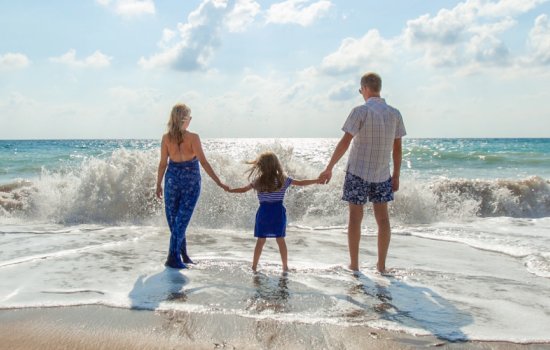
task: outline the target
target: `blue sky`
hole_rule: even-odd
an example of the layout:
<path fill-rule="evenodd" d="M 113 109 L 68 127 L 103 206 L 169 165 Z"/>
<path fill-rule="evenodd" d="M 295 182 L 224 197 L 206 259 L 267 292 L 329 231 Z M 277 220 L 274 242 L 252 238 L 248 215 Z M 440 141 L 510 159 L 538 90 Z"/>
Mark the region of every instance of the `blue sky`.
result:
<path fill-rule="evenodd" d="M 341 127 L 351 108 L 363 102 L 357 91 L 360 77 L 365 71 L 377 71 L 383 78 L 383 98 L 401 111 L 410 137 L 550 137 L 550 0 L 467 0 L 463 1 L 431 0 L 372 1 L 368 0 L 283 0 L 265 1 L 243 0 L 84 0 L 15 1 L 0 0 L 0 139 L 53 138 L 159 138 L 163 132 L 172 104 L 185 102 L 192 108 L 193 122 L 190 128 L 206 137 L 340 137 Z"/>

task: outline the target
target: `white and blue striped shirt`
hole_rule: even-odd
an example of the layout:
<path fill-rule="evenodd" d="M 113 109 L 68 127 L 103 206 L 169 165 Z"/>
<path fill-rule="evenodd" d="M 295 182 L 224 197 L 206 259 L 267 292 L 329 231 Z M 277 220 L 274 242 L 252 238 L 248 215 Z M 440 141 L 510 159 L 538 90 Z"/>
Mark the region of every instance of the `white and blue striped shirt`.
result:
<path fill-rule="evenodd" d="M 288 188 L 292 182 L 292 178 L 288 177 L 287 177 L 282 187 L 278 191 L 268 192 L 262 192 L 258 191 L 257 194 L 260 203 L 265 202 L 272 202 L 283 201 L 285 193 Z M 252 184 L 253 189 L 254 188 L 254 184 Z"/>

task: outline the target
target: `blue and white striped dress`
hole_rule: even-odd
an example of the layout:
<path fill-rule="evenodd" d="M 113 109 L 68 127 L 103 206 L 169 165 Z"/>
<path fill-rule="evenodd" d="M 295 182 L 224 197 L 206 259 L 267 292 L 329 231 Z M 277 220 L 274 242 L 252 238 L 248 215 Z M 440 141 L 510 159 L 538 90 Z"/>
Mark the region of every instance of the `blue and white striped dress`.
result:
<path fill-rule="evenodd" d="M 258 238 L 270 238 L 285 237 L 287 220 L 286 213 L 286 209 L 283 204 L 283 202 L 286 191 L 292 182 L 292 178 L 287 177 L 283 185 L 280 190 L 271 192 L 256 192 L 260 203 L 256 216 L 256 221 L 255 225 L 254 236 Z"/>

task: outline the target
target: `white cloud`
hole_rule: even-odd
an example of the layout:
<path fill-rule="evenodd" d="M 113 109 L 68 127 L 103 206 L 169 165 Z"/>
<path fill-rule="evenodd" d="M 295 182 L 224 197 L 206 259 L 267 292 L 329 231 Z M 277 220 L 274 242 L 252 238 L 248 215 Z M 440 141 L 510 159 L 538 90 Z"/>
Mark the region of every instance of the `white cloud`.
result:
<path fill-rule="evenodd" d="M 242 0 L 233 1 L 223 0 L 204 0 L 197 9 L 191 12 L 187 19 L 187 23 L 178 23 L 179 40 L 171 45 L 167 43 L 174 41 L 164 29 L 162 44 L 164 50 L 147 58 L 141 57 L 138 64 L 145 69 L 158 68 L 170 68 L 182 71 L 206 70 L 214 52 L 221 44 L 221 32 L 224 24 L 234 31 L 241 30 L 251 22 L 259 9 L 254 1 Z M 171 41 L 166 41 L 167 36 Z"/>
<path fill-rule="evenodd" d="M 422 61 L 427 65 L 436 67 L 449 66 L 461 67 L 478 66 L 500 66 L 512 63 L 510 52 L 507 46 L 500 37 L 502 33 L 514 27 L 518 22 L 510 16 L 517 16 L 533 9 L 548 0 L 502 0 L 498 1 L 476 0 L 468 0 L 458 4 L 452 9 L 442 9 L 434 16 L 427 14 L 408 21 L 403 36 L 408 48 L 413 52 L 419 52 L 423 53 Z"/>
<path fill-rule="evenodd" d="M 375 28 L 367 32 L 363 37 L 358 39 L 352 38 L 347 38 L 343 40 L 337 51 L 324 57 L 320 68 L 322 72 L 329 74 L 339 74 L 354 71 L 367 66 L 375 66 L 387 63 L 392 60 L 396 52 L 394 41 L 383 39 Z"/>
<path fill-rule="evenodd" d="M 226 17 L 225 22 L 228 29 L 232 32 L 241 32 L 245 30 L 254 20 L 257 15 L 260 11 L 260 5 L 256 1 L 252 0 L 237 0 L 236 4 Z"/>
<path fill-rule="evenodd" d="M 267 23 L 276 23 L 280 24 L 293 23 L 298 24 L 302 26 L 306 26 L 310 25 L 318 19 L 328 13 L 328 12 L 332 5 L 331 1 L 326 0 L 322 0 L 309 4 L 310 0 L 288 0 L 271 5 L 267 12 Z"/>
<path fill-rule="evenodd" d="M 71 67 L 82 68 L 104 68 L 110 66 L 110 62 L 112 58 L 102 53 L 98 50 L 89 56 L 83 59 L 79 60 L 76 57 L 76 52 L 74 49 L 70 49 L 68 52 L 58 57 L 54 57 L 50 58 L 51 62 L 64 64 Z"/>
<path fill-rule="evenodd" d="M 512 16 L 524 13 L 529 11 L 533 9 L 539 5 L 544 3 L 549 0 L 502 0 L 494 2 L 481 0 L 477 0 L 475 1 L 470 1 L 472 6 L 477 8 L 481 16 L 493 16 L 495 17 Z"/>
<path fill-rule="evenodd" d="M 18 92 L 11 92 L 8 97 L 4 99 L 0 99 L 0 107 L 5 108 L 12 110 L 22 108 L 27 108 L 34 107 L 39 104 L 33 99 Z"/>
<path fill-rule="evenodd" d="M 0 55 L 0 71 L 3 71 L 21 69 L 27 67 L 30 63 L 30 61 L 26 55 L 19 53 L 9 53 L 9 52 L 3 55 Z"/>
<path fill-rule="evenodd" d="M 158 90 L 149 88 L 134 88 L 121 86 L 117 86 L 108 89 L 108 93 L 114 102 L 110 105 L 114 114 L 139 116 L 143 116 L 161 106 L 163 97 L 162 93 Z"/>
<path fill-rule="evenodd" d="M 176 36 L 177 32 L 167 28 L 166 27 L 163 31 L 161 40 L 158 44 L 159 47 L 164 48 L 169 48 L 169 46 L 172 41 Z"/>
<path fill-rule="evenodd" d="M 105 7 L 109 8 L 117 14 L 123 17 L 127 18 L 138 17 L 143 15 L 152 14 L 156 14 L 155 5 L 153 0 L 96 0 L 97 3 Z"/>
<path fill-rule="evenodd" d="M 534 27 L 532 29 L 529 34 L 528 43 L 530 48 L 532 52 L 532 58 L 531 60 L 537 63 L 545 65 L 550 64 L 550 22 L 548 16 L 544 13 L 536 18 Z"/>
<path fill-rule="evenodd" d="M 358 95 L 358 88 L 360 84 L 358 80 L 358 82 L 349 82 L 335 87 L 330 90 L 328 94 L 328 99 L 335 101 L 339 101 L 348 100 Z"/>
<path fill-rule="evenodd" d="M 468 56 L 473 58 L 475 62 L 481 63 L 498 64 L 503 64 L 507 63 L 509 56 L 509 50 L 503 42 L 494 36 L 481 34 L 473 36 L 467 45 L 466 52 Z"/>

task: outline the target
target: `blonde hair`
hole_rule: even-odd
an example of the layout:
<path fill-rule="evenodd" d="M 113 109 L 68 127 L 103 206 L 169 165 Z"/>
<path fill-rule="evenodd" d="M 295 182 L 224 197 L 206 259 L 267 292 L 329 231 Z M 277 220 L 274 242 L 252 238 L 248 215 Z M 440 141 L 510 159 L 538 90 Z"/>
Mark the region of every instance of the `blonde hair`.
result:
<path fill-rule="evenodd" d="M 187 105 L 183 104 L 176 104 L 172 109 L 171 114 L 169 120 L 167 124 L 167 129 L 170 140 L 175 142 L 179 144 L 183 142 L 184 134 L 185 133 L 184 122 L 190 118 L 191 110 Z"/>
<path fill-rule="evenodd" d="M 364 74 L 361 79 L 361 86 L 364 87 L 368 87 L 371 91 L 375 93 L 379 93 L 381 91 L 382 85 L 381 77 L 378 74 L 371 72 Z"/>
<path fill-rule="evenodd" d="M 254 189 L 260 192 L 273 192 L 279 190 L 284 185 L 285 177 L 282 167 L 276 155 L 272 152 L 264 152 L 255 160 L 247 163 L 253 166 L 248 170 L 249 174 L 248 178 L 253 183 Z"/>

